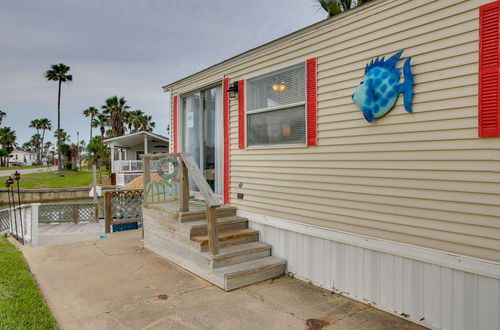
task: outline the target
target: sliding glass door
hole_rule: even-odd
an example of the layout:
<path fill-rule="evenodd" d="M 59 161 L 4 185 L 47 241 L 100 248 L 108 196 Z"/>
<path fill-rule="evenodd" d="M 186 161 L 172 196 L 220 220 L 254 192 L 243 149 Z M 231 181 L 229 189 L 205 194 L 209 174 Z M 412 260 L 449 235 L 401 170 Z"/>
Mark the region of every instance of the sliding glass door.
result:
<path fill-rule="evenodd" d="M 182 150 L 191 154 L 204 174 L 205 178 L 216 194 L 221 194 L 222 190 L 222 105 L 221 101 L 222 93 L 221 87 L 217 86 L 184 96 L 182 99 L 181 125 L 182 129 Z"/>

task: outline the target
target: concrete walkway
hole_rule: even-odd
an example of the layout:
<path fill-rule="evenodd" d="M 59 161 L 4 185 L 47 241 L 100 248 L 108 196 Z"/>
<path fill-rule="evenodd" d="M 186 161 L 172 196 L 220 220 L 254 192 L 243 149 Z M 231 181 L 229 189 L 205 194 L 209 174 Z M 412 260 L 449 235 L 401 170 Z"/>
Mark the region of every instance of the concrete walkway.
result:
<path fill-rule="evenodd" d="M 57 245 L 85 241 L 92 241 L 98 239 L 100 233 L 104 233 L 104 221 L 100 221 L 99 223 L 80 223 L 76 224 L 72 223 L 52 224 L 47 224 L 43 223 L 39 224 L 38 246 Z"/>
<path fill-rule="evenodd" d="M 318 329 L 322 328 L 335 329 L 423 329 L 405 320 L 298 280 L 285 277 L 268 281 L 227 293 L 143 248 L 140 239 L 140 230 L 109 234 L 105 239 L 61 245 L 55 245 L 37 248 L 21 247 L 30 268 L 57 322 L 61 329 Z"/>

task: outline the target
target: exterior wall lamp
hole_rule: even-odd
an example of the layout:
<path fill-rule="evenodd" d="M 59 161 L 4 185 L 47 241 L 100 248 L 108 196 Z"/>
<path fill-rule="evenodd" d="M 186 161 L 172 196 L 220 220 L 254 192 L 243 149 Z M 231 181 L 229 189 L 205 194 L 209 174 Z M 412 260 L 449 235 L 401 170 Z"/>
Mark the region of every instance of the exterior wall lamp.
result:
<path fill-rule="evenodd" d="M 238 94 L 238 81 L 234 81 L 229 87 L 227 91 L 229 94 L 229 98 L 232 99 L 236 98 Z"/>

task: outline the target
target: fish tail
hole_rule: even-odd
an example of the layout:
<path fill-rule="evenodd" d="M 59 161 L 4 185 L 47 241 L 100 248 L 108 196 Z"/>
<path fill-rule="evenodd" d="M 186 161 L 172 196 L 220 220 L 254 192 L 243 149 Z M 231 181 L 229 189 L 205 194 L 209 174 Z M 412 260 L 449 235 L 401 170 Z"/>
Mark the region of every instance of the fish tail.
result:
<path fill-rule="evenodd" d="M 405 61 L 403 68 L 404 80 L 404 81 L 402 85 L 402 91 L 404 99 L 404 107 L 406 111 L 411 113 L 412 111 L 412 107 L 411 107 L 413 95 L 413 81 L 414 83 L 413 75 L 411 71 L 411 57 Z"/>

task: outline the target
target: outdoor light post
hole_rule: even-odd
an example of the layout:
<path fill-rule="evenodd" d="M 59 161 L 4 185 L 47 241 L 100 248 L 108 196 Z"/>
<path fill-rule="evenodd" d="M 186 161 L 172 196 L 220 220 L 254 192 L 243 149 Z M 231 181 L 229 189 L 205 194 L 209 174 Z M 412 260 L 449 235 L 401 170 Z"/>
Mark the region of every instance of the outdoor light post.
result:
<path fill-rule="evenodd" d="M 19 207 L 19 214 L 21 230 L 22 240 L 23 245 L 24 243 L 24 233 L 23 228 L 22 213 L 21 206 L 20 189 L 19 182 L 21 178 L 21 174 L 17 171 L 15 171 L 14 176 L 14 178 L 17 182 L 18 203 Z"/>

